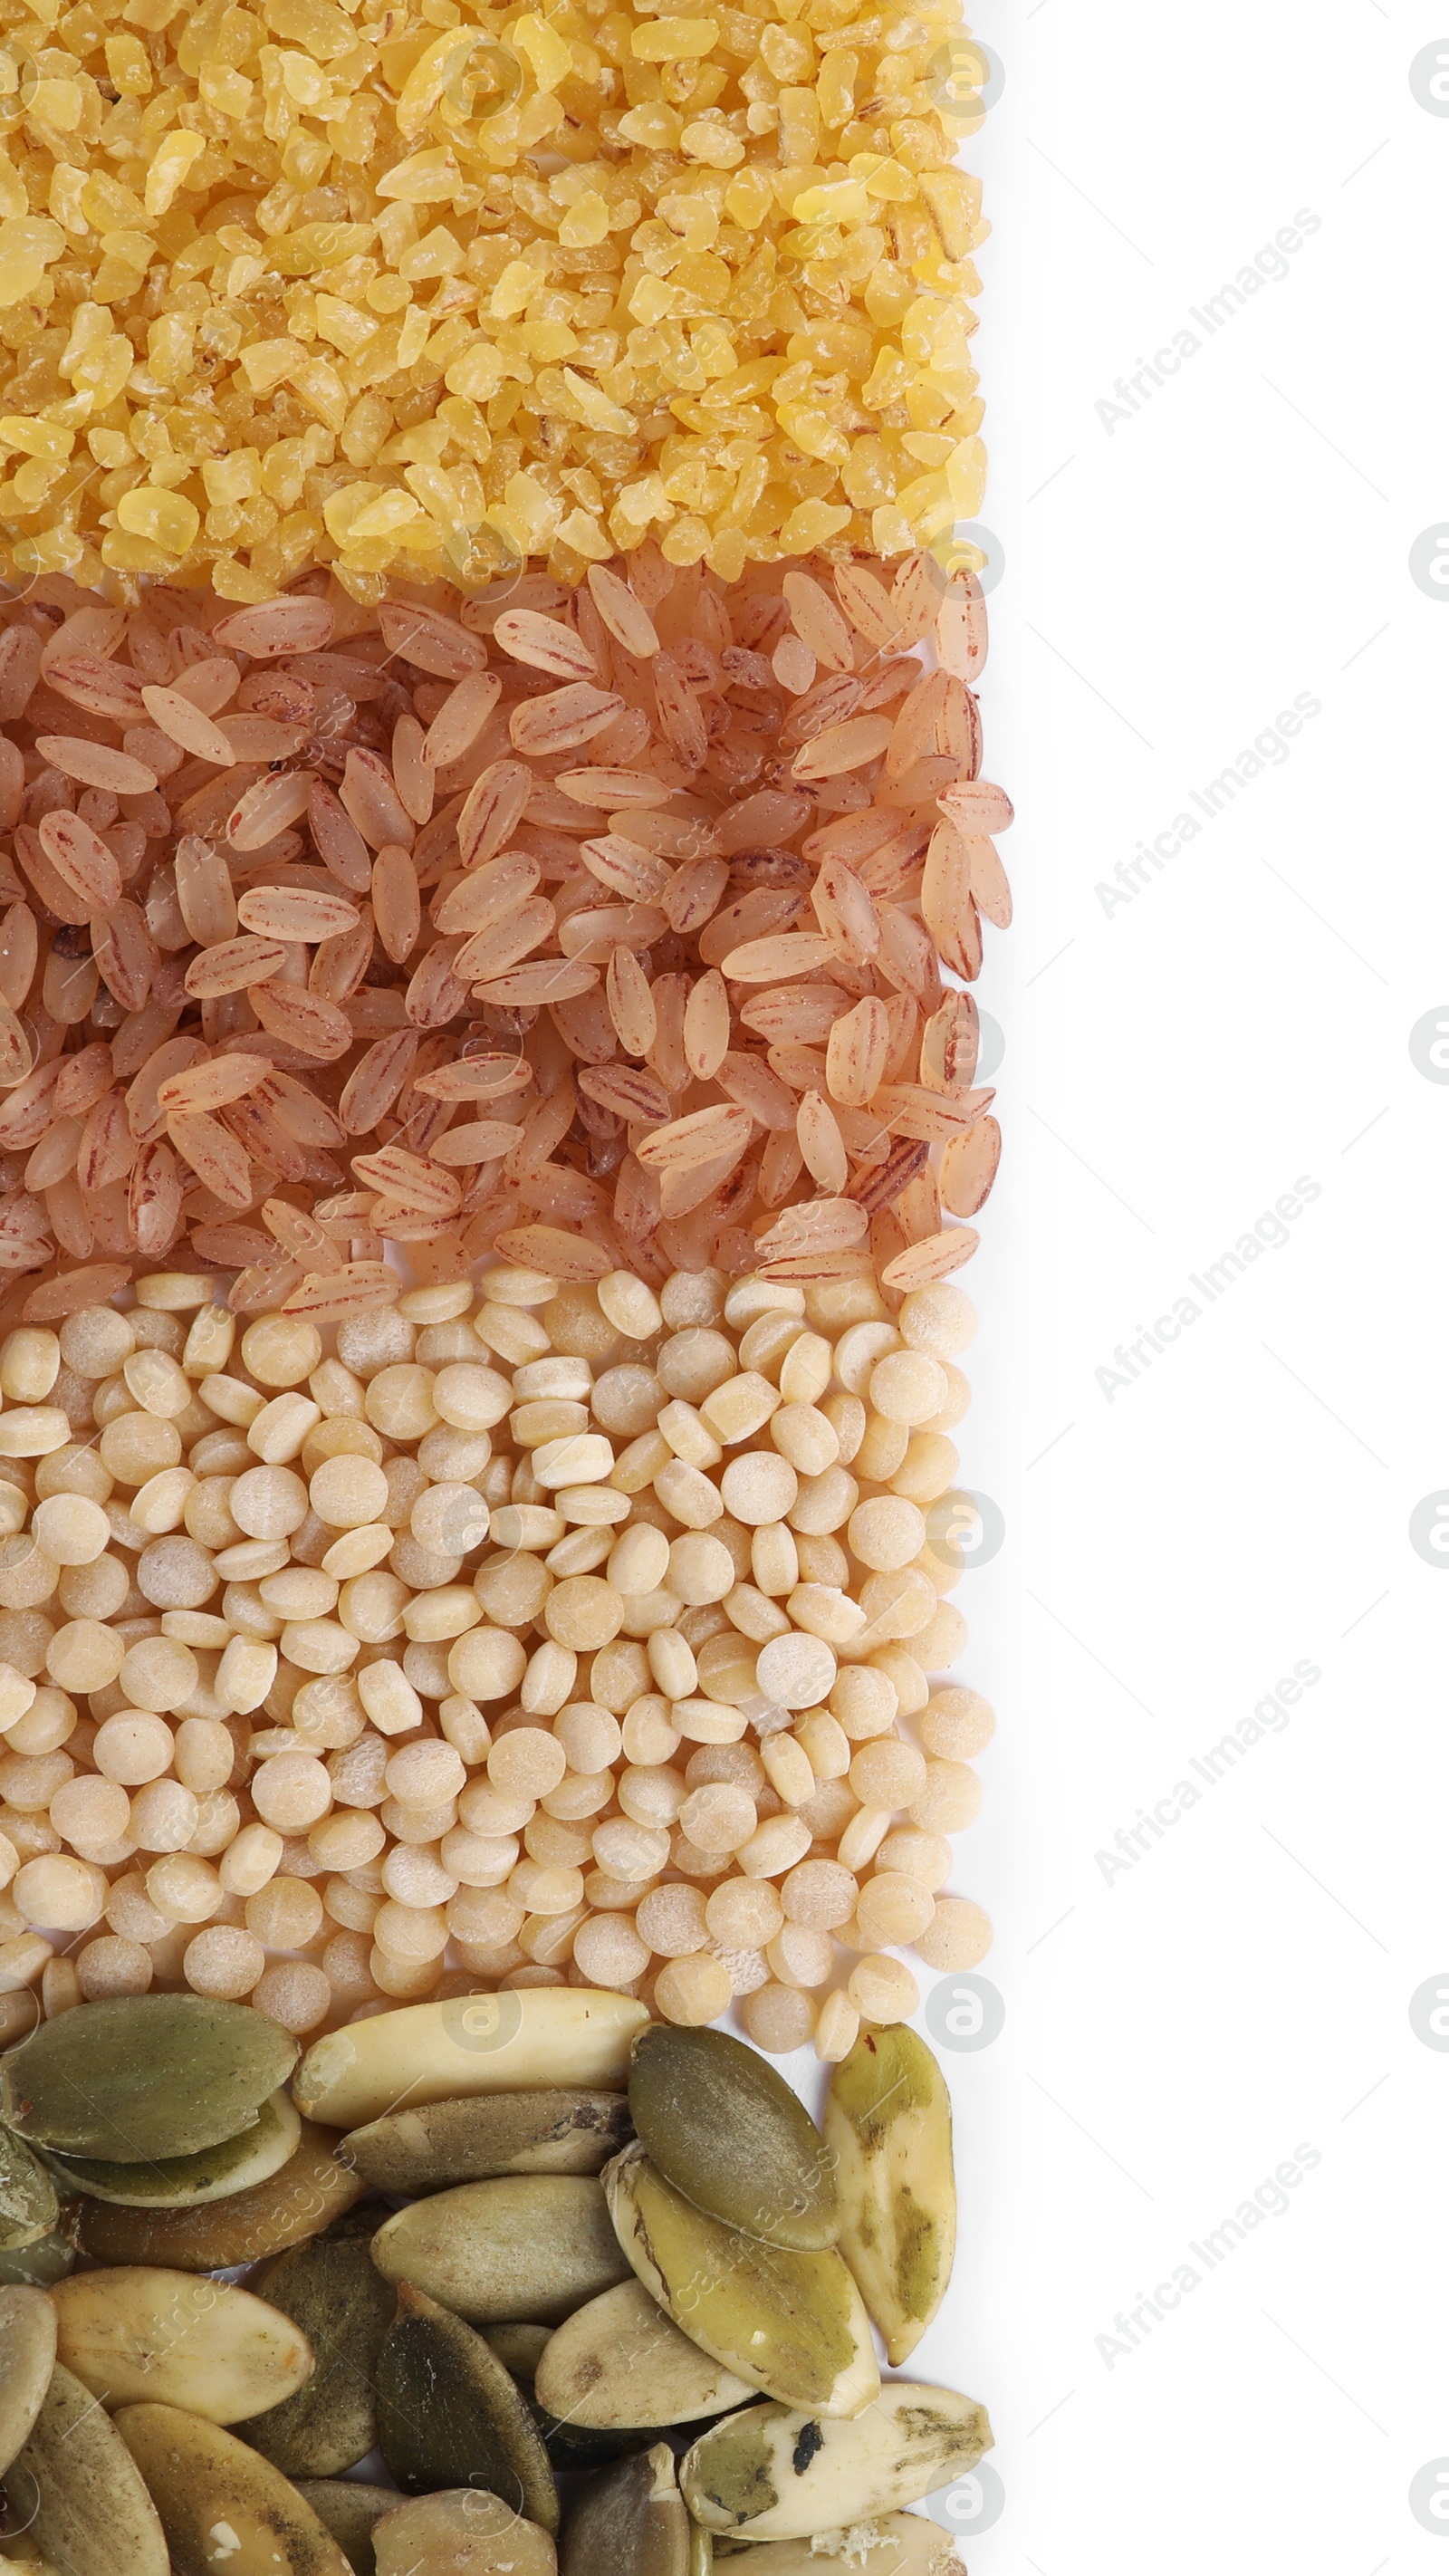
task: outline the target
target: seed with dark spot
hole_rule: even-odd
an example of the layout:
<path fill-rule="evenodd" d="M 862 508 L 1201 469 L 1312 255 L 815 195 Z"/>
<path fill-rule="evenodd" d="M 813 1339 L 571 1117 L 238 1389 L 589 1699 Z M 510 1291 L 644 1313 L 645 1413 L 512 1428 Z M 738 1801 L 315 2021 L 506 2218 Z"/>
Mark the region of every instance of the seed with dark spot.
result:
<path fill-rule="evenodd" d="M 819 2424 L 811 2420 L 803 2426 L 792 2452 L 792 2466 L 796 2475 L 803 2475 L 808 2469 L 815 2455 L 823 2446 L 823 2437 Z"/>

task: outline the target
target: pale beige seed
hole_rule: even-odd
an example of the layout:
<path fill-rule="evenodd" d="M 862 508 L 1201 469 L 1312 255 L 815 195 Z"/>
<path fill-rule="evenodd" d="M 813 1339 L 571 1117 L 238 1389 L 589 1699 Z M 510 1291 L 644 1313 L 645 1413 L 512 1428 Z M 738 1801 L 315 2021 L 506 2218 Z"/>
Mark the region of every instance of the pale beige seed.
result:
<path fill-rule="evenodd" d="M 732 1979 L 723 1962 L 705 1951 L 669 1961 L 654 1981 L 654 2002 L 656 2010 L 668 2021 L 696 2027 L 717 2019 L 728 2007 L 732 1997 Z"/>
<path fill-rule="evenodd" d="M 741 2016 L 750 2039 L 766 2053 L 786 2055 L 808 2043 L 816 2026 L 817 2011 L 811 1994 L 770 1981 L 747 1996 L 741 2006 Z"/>
<path fill-rule="evenodd" d="M 918 1982 L 905 1963 L 880 1952 L 861 1956 L 846 1980 L 846 1993 L 863 2020 L 887 2025 L 907 2020 L 919 2009 L 920 1997 Z"/>

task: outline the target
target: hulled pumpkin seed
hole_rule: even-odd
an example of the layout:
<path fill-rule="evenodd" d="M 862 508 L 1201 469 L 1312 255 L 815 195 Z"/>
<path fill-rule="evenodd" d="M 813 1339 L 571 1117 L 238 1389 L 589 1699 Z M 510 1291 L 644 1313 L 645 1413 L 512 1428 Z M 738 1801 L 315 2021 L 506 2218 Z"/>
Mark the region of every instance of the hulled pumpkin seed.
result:
<path fill-rule="evenodd" d="M 341 2548 L 354 2576 L 375 2576 L 373 2535 L 377 2522 L 397 2506 L 396 2491 L 349 2480 L 303 2479 L 295 2481 L 297 2490 Z"/>
<path fill-rule="evenodd" d="M 114 2426 L 144 2479 L 161 2520 L 175 2576 L 291 2576 L 354 2576 L 326 2526 L 288 2480 L 228 2431 L 169 2405 L 149 2403 L 122 2408 Z M 157 2576 L 167 2576 L 164 2556 Z M 113 2561 L 108 2576 L 119 2576 Z"/>
<path fill-rule="evenodd" d="M 74 2267 L 76 2256 L 71 2214 L 66 2212 L 58 2227 L 32 2244 L 6 2252 L 0 2250 L 0 2287 L 17 2286 L 45 2288 L 68 2274 Z"/>
<path fill-rule="evenodd" d="M 879 2377 L 866 2310 L 850 2273 L 836 2250 L 799 2252 L 762 2244 L 695 2208 L 656 2171 L 638 2144 L 608 2166 L 603 2179 L 618 2237 L 639 2280 L 686 2334 L 729 2371 L 778 2400 L 832 2416 L 852 2416 L 877 2396 Z"/>
<path fill-rule="evenodd" d="M 42 2163 L 18 2136 L 0 2127 L 0 2251 L 11 2251 L 37 2243 L 55 2227 L 60 2212 L 54 2186 Z"/>
<path fill-rule="evenodd" d="M 297 2059 L 297 2041 L 263 2014 L 240 2004 L 192 1995 L 145 1995 L 107 1999 L 47 2021 L 0 2060 L 0 2118 L 30 2141 L 69 2154 L 128 2162 L 185 2156 L 228 2139 L 257 2122 L 259 2106 L 284 2083 Z"/>
<path fill-rule="evenodd" d="M 58 2322 L 60 2361 L 111 2409 L 145 2400 L 174 2405 L 213 2422 L 231 2425 L 302 2386 L 313 2374 L 313 2353 L 307 2338 L 279 2308 L 240 2288 L 173 2270 L 138 2266 L 82 2273 L 58 2285 L 51 2296 Z"/>
<path fill-rule="evenodd" d="M 131 2164 L 46 2151 L 53 2171 L 80 2192 L 122 2207 L 168 2210 L 194 2207 L 231 2196 L 269 2179 L 292 2158 L 301 2137 L 301 2121 L 286 2091 L 278 2091 L 261 2104 L 255 2124 L 227 2139 L 188 2155 Z"/>
<path fill-rule="evenodd" d="M 57 2340 L 55 2312 L 51 2302 L 39 2289 L 13 2287 L 0 2290 L 0 2478 L 27 2443 L 45 2398 L 56 2358 Z"/>
<path fill-rule="evenodd" d="M 803 2539 L 761 2543 L 717 2537 L 713 2545 L 716 2565 L 748 2556 L 751 2576 L 833 2576 L 861 2576 L 862 2564 L 875 2576 L 967 2576 L 955 2539 L 922 2515 L 892 2512 L 871 2519 L 869 2556 L 862 2563 L 860 2527 L 844 2528 Z M 741 2566 L 735 2576 L 748 2576 Z"/>
<path fill-rule="evenodd" d="M 659 2173 L 696 2206 L 750 2237 L 797 2250 L 820 2250 L 834 2243 L 840 2230 L 832 2158 L 799 2098 L 761 2056 L 722 2030 L 658 2023 L 640 2032 L 632 2047 L 629 2072 L 629 2106 L 639 2138 Z"/>
<path fill-rule="evenodd" d="M 374 2016 L 327 2034 L 308 2049 L 297 2072 L 293 2093 L 304 2115 L 347 2130 L 378 2120 L 403 2098 L 416 2107 L 452 2099 L 553 2087 L 624 2089 L 630 2039 L 649 2020 L 648 2007 L 633 1998 L 581 1988 L 536 1988 L 455 1997 Z"/>
<path fill-rule="evenodd" d="M 169 2576 L 168 2546 L 155 2505 L 112 2421 L 77 2378 L 57 2363 L 30 2437 L 7 2472 L 6 2489 L 13 2517 L 42 2556 L 73 2576 Z"/>
<path fill-rule="evenodd" d="M 155 2263 L 186 2271 L 218 2270 L 263 2259 L 315 2234 L 363 2198 L 367 2185 L 337 2158 L 335 2138 L 303 2122 L 299 2145 L 287 2164 L 266 2181 L 216 2202 L 179 2210 L 142 2210 L 85 2199 L 78 2204 L 77 2223 L 81 2251 L 100 2264 Z"/>
<path fill-rule="evenodd" d="M 420 2292 L 405 2284 L 399 2294 L 397 2318 L 384 2339 L 376 2373 L 378 2441 L 390 2470 L 404 2492 L 412 2494 L 471 2481 L 486 2488 L 512 2510 L 551 2533 L 557 2529 L 559 2506 L 553 2475 L 531 2413 L 517 2385 L 482 2336 Z"/>
<path fill-rule="evenodd" d="M 950 2098 L 939 2066 L 927 2045 L 907 2025 L 865 2026 L 843 2061 L 833 2067 L 823 2131 L 835 2158 L 842 2217 L 840 2244 L 895 2367 L 903 2365 L 939 2308 L 949 2281 L 955 2248 L 956 2210 Z"/>
<path fill-rule="evenodd" d="M 288 2476 L 328 2477 L 357 2464 L 375 2445 L 377 2428 L 372 2375 L 397 2303 L 392 2290 L 375 2269 L 365 2237 L 344 2237 L 336 2240 L 316 2239 L 283 2255 L 261 2278 L 261 2293 L 299 2327 L 315 2354 L 316 2370 L 306 2384 L 248 2422 L 244 2438 Z"/>
<path fill-rule="evenodd" d="M 555 2576 L 557 2562 L 553 2540 L 542 2528 L 520 2519 L 498 2499 L 480 2490 L 466 2488 L 439 2492 L 395 2504 L 394 2510 L 374 2526 L 375 2576 Z"/>
<path fill-rule="evenodd" d="M 914 2502 L 967 2473 L 993 2442 L 986 2411 L 978 2403 L 943 2388 L 896 2382 L 882 2387 L 878 2402 L 854 2422 L 842 2423 L 782 2406 L 754 2407 L 729 2418 L 702 2436 L 681 2462 L 680 2483 L 690 2511 L 706 2528 L 760 2541 L 802 2538 L 860 2523 Z"/>
<path fill-rule="evenodd" d="M 579 2309 L 554 2332 L 536 2369 L 535 2392 L 541 2407 L 571 2424 L 608 2429 L 663 2426 L 693 2421 L 737 2406 L 756 2394 L 755 2386 L 715 2361 L 674 2324 L 639 2280 L 632 2278 Z"/>
<path fill-rule="evenodd" d="M 560 2548 L 560 2576 L 690 2576 L 690 2519 L 677 2483 L 674 2458 L 667 2444 L 662 2444 L 593 2475 L 572 2500 Z"/>
<path fill-rule="evenodd" d="M 395 2283 L 407 2280 L 476 2325 L 513 2321 L 557 2323 L 589 2299 L 628 2276 L 599 2181 L 582 2176 L 506 2177 L 468 2185 L 413 2203 L 386 2222 L 373 2241 L 373 2259 L 384 2276 Z"/>
<path fill-rule="evenodd" d="M 342 2149 L 374 2188 L 414 2196 L 461 2183 L 513 2174 L 552 2173 L 596 2175 L 633 2134 L 628 2102 L 622 2094 L 593 2090 L 549 2090 L 445 2101 L 396 2113 L 351 2132 Z"/>

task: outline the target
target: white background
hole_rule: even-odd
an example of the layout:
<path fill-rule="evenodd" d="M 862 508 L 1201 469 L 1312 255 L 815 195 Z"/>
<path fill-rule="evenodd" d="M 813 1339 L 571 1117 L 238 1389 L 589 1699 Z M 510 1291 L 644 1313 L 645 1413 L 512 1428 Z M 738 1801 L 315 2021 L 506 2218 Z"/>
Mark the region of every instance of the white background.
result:
<path fill-rule="evenodd" d="M 1449 995 L 1442 767 L 1449 606 L 1410 578 L 1413 541 L 1449 517 L 1445 287 L 1449 119 L 1416 103 L 1409 66 L 1449 25 L 1449 10 L 1370 0 L 1201 8 L 990 0 L 974 24 L 1004 66 L 1002 100 L 965 157 L 988 181 L 981 366 L 992 467 L 984 518 L 1005 544 L 983 700 L 989 758 L 1020 818 L 1003 845 L 1018 917 L 989 943 L 979 998 L 1006 1034 L 999 1084 L 1008 1151 L 968 1284 L 981 1310 L 965 1476 L 1005 1513 L 1005 1544 L 959 1591 L 973 1630 L 965 1673 L 999 1709 L 985 1807 L 953 1883 L 994 1913 L 1002 2036 L 950 2061 L 961 2137 L 963 2244 L 951 2309 L 912 2362 L 990 2403 L 1003 2508 L 964 2548 L 972 2576 L 1281 2576 L 1449 2570 L 1449 2526 L 1413 2518 L 1410 2481 L 1448 2451 L 1444 2151 L 1449 2056 L 1414 2035 L 1409 1999 L 1449 1963 L 1443 1859 L 1445 1572 L 1410 1546 L 1410 1512 L 1449 1482 L 1441 1318 L 1449 1090 L 1410 1061 L 1410 1030 Z M 1198 838 L 1110 914 L 1095 890 L 1304 693 L 1322 710 Z M 1304 1661 L 1322 1675 L 1222 1781 L 1109 1881 L 1096 1857 Z M 1320 227 L 1210 340 L 1189 317 L 1303 209 Z M 1304 1176 L 1321 1193 L 1213 1304 L 1188 1286 Z M 1212 2270 L 1189 2251 L 1305 2144 L 1321 2160 Z M 1205 345 L 1109 436 L 1096 404 L 1184 326 Z M 1205 1311 L 1123 1388 L 1104 1390 L 1095 1372 L 1185 1293 Z M 1097 2341 L 1185 2260 L 1202 2279 L 1124 2355 Z"/>

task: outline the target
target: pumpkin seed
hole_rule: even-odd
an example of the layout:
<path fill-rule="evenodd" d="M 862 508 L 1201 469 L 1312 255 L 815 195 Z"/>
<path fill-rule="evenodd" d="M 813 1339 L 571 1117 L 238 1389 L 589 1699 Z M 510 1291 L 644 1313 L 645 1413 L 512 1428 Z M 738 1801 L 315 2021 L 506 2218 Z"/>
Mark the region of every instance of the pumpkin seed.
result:
<path fill-rule="evenodd" d="M 640 2282 L 690 2338 L 725 2368 L 772 2397 L 832 2416 L 852 2415 L 871 2403 L 880 2385 L 865 2307 L 845 2264 L 834 2249 L 806 2253 L 764 2245 L 695 2208 L 660 2175 L 637 2144 L 607 2168 L 603 2179 L 619 2239 Z"/>
<path fill-rule="evenodd" d="M 877 2403 L 854 2422 L 842 2423 L 779 2405 L 750 2408 L 703 2434 L 681 2462 L 680 2483 L 690 2511 L 706 2528 L 761 2541 L 802 2538 L 867 2521 L 913 2502 L 966 2474 L 993 2443 L 986 2411 L 976 2402 L 943 2388 L 897 2382 L 882 2386 Z"/>
<path fill-rule="evenodd" d="M 627 1997 L 579 1988 L 540 1988 L 463 1996 L 399 2009 L 331 2032 L 307 2049 L 292 2088 L 303 2115 L 349 2131 L 385 2116 L 405 2099 L 414 2108 L 450 2099 L 536 2090 L 544 2086 L 624 2088 L 630 2039 L 649 2018 L 646 2005 Z"/>
<path fill-rule="evenodd" d="M 174 2576 L 279 2576 L 354 2576 L 325 2525 L 288 2480 L 228 2431 L 167 2404 L 148 2403 L 123 2407 L 113 2422 L 149 2489 L 169 2546 Z M 108 2576 L 119 2576 L 113 2561 Z M 165 2576 L 164 2557 L 157 2576 Z"/>
<path fill-rule="evenodd" d="M 600 2181 L 585 2177 L 533 2176 L 501 2178 L 462 2186 L 414 2203 L 387 2221 L 373 2241 L 373 2259 L 387 2280 L 408 2281 L 474 2324 L 519 2321 L 558 2323 L 589 2299 L 626 2277 L 628 2268 L 616 2241 Z"/>
<path fill-rule="evenodd" d="M 246 2006 L 192 1995 L 146 1995 L 107 1999 L 47 2021 L 0 2060 L 0 2119 L 32 2142 L 66 2153 L 127 2162 L 184 2156 L 231 2138 L 257 2122 L 260 2105 L 286 2080 L 297 2058 L 297 2042 L 266 2016 Z"/>
<path fill-rule="evenodd" d="M 869 2556 L 862 2562 L 860 2525 L 816 2535 L 811 2538 L 762 2543 L 718 2537 L 714 2543 L 715 2564 L 749 2556 L 751 2576 L 831 2576 L 831 2571 L 860 2576 L 863 2564 L 873 2576 L 967 2576 L 955 2539 L 927 2518 L 906 2512 L 874 2516 L 870 2524 Z M 736 2576 L 747 2576 L 742 2567 Z"/>
<path fill-rule="evenodd" d="M 722 2030 L 657 2023 L 640 2033 L 630 2053 L 629 2104 L 638 2136 L 659 2173 L 698 2208 L 760 2241 L 800 2250 L 819 2250 L 834 2243 L 840 2226 L 831 2158 L 803 2105 L 775 2069 L 754 2051 Z"/>
<path fill-rule="evenodd" d="M 81 2250 L 98 2264 L 157 2263 L 185 2271 L 206 2271 L 238 2266 L 276 2254 L 316 2233 L 363 2197 L 367 2186 L 337 2159 L 335 2138 L 303 2122 L 299 2145 L 287 2165 L 266 2181 L 214 2203 L 178 2210 L 139 2210 L 86 2199 L 78 2203 L 77 2224 Z"/>
<path fill-rule="evenodd" d="M 441 2102 L 396 2113 L 351 2132 L 341 2150 L 376 2189 L 415 2196 L 460 2183 L 523 2173 L 596 2174 L 633 2134 L 628 2101 L 618 2093 L 589 2090 L 565 2091 L 557 2089 Z"/>
<path fill-rule="evenodd" d="M 556 2558 L 553 2541 L 543 2529 L 519 2518 L 497 2498 L 474 2488 L 441 2491 L 401 2503 L 373 2528 L 376 2576 L 555 2576 Z"/>
<path fill-rule="evenodd" d="M 314 2240 L 283 2255 L 260 2279 L 261 2293 L 299 2327 L 315 2353 L 316 2371 L 306 2384 L 248 2422 L 244 2438 L 288 2476 L 327 2477 L 357 2464 L 374 2446 L 377 2436 L 372 2374 L 396 2305 L 392 2289 L 376 2272 L 364 2237 Z"/>
<path fill-rule="evenodd" d="M 46 2288 L 72 2271 L 76 2260 L 76 2248 L 68 2215 L 58 2227 L 32 2244 L 10 2251 L 0 2251 L 0 2287 L 19 2286 Z"/>
<path fill-rule="evenodd" d="M 169 2563 L 162 2525 L 150 2495 L 112 2422 L 77 2378 L 57 2363 L 30 2437 L 6 2474 L 6 2490 L 12 2514 L 36 2549 L 72 2576 L 168 2576 Z"/>
<path fill-rule="evenodd" d="M 847 2055 L 832 2071 L 824 2123 L 824 2135 L 835 2157 L 842 2212 L 841 2248 L 896 2368 L 904 2364 L 942 2303 L 955 2250 L 956 2209 L 950 2097 L 939 2066 L 929 2048 L 907 2025 L 864 2026 Z"/>
<path fill-rule="evenodd" d="M 10 2251 L 36 2243 L 54 2229 L 60 2213 L 54 2187 L 44 2167 L 19 2137 L 0 2127 L 0 2250 Z"/>
<path fill-rule="evenodd" d="M 652 2427 L 689 2422 L 735 2407 L 755 2395 L 755 2387 L 715 2361 L 676 2326 L 638 2280 L 631 2279 L 580 2308 L 555 2331 L 536 2369 L 535 2392 L 541 2405 L 571 2424 L 604 2428 Z"/>
<path fill-rule="evenodd" d="M 182 2209 L 221 2200 L 271 2178 L 294 2154 L 301 2135 L 301 2121 L 286 2091 L 278 2091 L 261 2104 L 255 2124 L 227 2139 L 189 2155 L 161 2158 L 143 2163 L 126 2163 L 46 2152 L 54 2173 L 77 2190 L 118 2206 L 142 2209 Z"/>
<path fill-rule="evenodd" d="M 55 2309 L 41 2290 L 23 2287 L 0 2289 L 0 2478 L 27 2443 L 46 2396 L 56 2357 L 57 2343 Z"/>
<path fill-rule="evenodd" d="M 373 2535 L 377 2522 L 396 2507 L 398 2500 L 394 2490 L 342 2479 L 300 2479 L 295 2482 L 297 2490 L 341 2548 L 355 2576 L 375 2576 Z"/>
<path fill-rule="evenodd" d="M 662 2444 L 595 2474 L 572 2500 L 560 2551 L 560 2576 L 690 2576 L 690 2519 L 677 2483 L 674 2458 L 667 2444 Z"/>
<path fill-rule="evenodd" d="M 311 2345 L 287 2315 L 244 2289 L 171 2270 L 135 2266 L 84 2273 L 58 2285 L 51 2297 L 58 2321 L 60 2359 L 85 2387 L 113 2408 L 146 2400 L 175 2405 L 215 2423 L 232 2424 L 308 2382 L 314 2367 Z"/>
<path fill-rule="evenodd" d="M 481 2335 L 427 2297 L 405 2284 L 399 2295 L 397 2318 L 385 2337 L 376 2369 L 378 2441 L 389 2469 L 406 2494 L 469 2482 L 484 2486 L 512 2510 L 551 2533 L 558 2528 L 559 2505 L 553 2475 L 529 2409 L 517 2385 Z"/>

